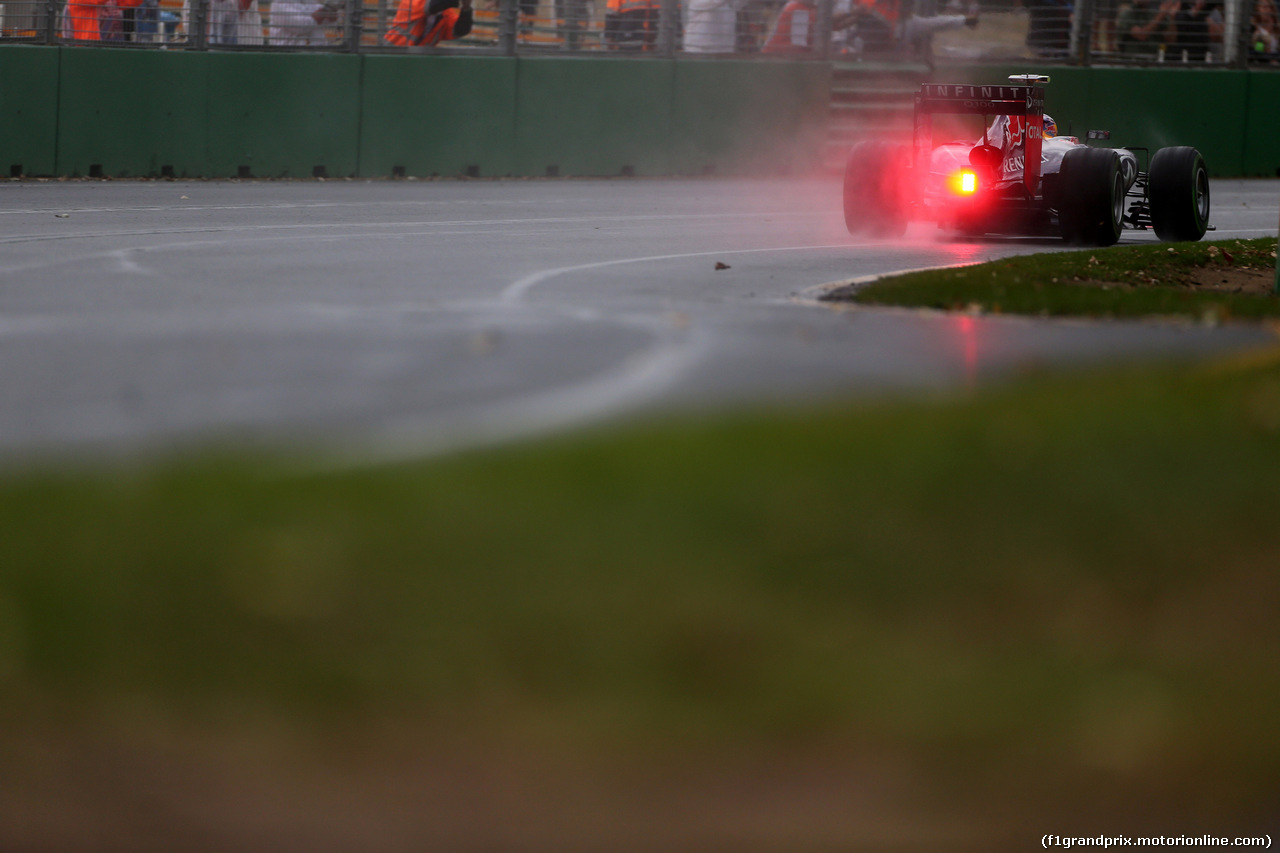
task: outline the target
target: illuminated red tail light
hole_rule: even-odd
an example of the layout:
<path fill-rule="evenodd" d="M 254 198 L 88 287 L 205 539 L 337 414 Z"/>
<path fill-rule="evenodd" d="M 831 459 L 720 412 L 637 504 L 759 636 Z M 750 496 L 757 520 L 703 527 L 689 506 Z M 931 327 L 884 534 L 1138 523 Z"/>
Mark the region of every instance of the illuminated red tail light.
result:
<path fill-rule="evenodd" d="M 965 195 L 971 195 L 976 192 L 978 185 L 978 179 L 976 173 L 968 169 L 964 169 L 959 173 L 957 184 L 957 189 L 960 194 Z"/>

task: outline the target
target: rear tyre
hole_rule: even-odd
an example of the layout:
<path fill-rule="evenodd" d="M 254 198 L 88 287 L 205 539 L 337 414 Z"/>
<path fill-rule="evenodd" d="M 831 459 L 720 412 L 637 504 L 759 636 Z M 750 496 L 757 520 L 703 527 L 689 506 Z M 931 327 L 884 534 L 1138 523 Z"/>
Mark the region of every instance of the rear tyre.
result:
<path fill-rule="evenodd" d="M 882 236 L 901 236 L 906 230 L 908 205 L 906 171 L 909 166 L 906 147 L 877 141 L 859 143 L 852 149 L 846 164 L 843 189 L 843 201 L 846 226 L 850 234 L 869 233 Z"/>
<path fill-rule="evenodd" d="M 1062 237 L 1069 242 L 1109 247 L 1118 241 L 1122 229 L 1125 199 L 1124 179 L 1119 155 L 1113 149 L 1080 147 L 1068 151 L 1061 162 L 1060 174 L 1059 224 Z"/>
<path fill-rule="evenodd" d="M 1148 183 L 1148 191 L 1153 229 L 1162 241 L 1199 241 L 1207 230 L 1210 208 L 1209 184 L 1205 162 L 1196 148 L 1185 146 L 1159 149 L 1151 159 Z"/>

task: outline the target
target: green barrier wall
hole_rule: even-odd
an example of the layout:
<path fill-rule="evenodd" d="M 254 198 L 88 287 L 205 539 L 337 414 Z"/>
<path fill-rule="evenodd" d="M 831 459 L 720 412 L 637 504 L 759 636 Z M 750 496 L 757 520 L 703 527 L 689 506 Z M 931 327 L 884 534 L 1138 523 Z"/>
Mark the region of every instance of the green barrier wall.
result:
<path fill-rule="evenodd" d="M 477 174 L 483 176 L 726 174 L 772 174 L 808 171 L 818 167 L 827 124 L 830 70 L 826 63 L 605 57 L 555 58 L 191 52 L 0 46 L 0 168 L 35 175 L 312 177 Z M 1214 176 L 1280 174 L 1280 72 L 1258 70 L 1067 68 L 1032 68 L 1051 75 L 1046 104 L 1063 131 L 1112 130 L 1112 143 L 1150 147 L 1187 143 L 1202 150 Z M 938 71 L 935 79 L 996 83 L 1027 67 L 996 65 Z"/>
<path fill-rule="evenodd" d="M 774 174 L 812 170 L 821 159 L 830 99 L 830 66 L 823 63 L 785 63 L 721 60 L 709 61 L 685 60 L 675 63 L 671 148 L 673 172 L 683 174 L 726 173 L 751 174 Z"/>
<path fill-rule="evenodd" d="M 51 47 L 13 46 L 0 50 L 0 168 L 3 175 L 18 174 L 55 174 L 57 131 L 58 127 L 59 49 Z"/>
<path fill-rule="evenodd" d="M 1247 104 L 1248 72 L 1226 70 L 1150 70 L 1138 75 L 1119 69 L 1094 69 L 1091 76 L 1091 122 L 1112 131 L 1111 143 L 1118 146 L 1144 146 L 1153 152 L 1158 148 L 1177 145 L 1190 145 L 1200 150 L 1212 175 L 1238 175 L 1242 173 L 1243 133 Z"/>
<path fill-rule="evenodd" d="M 1258 74 L 1249 74 L 1249 88 L 1248 107 L 1244 129 L 1241 135 L 1243 139 L 1242 174 L 1250 176 L 1280 177 L 1280 73 Z"/>
<path fill-rule="evenodd" d="M 670 175 L 671 101 L 673 62 L 629 59 L 608 60 L 536 58 L 518 60 L 517 92 L 516 171 L 519 175 L 541 176 L 553 167 L 559 175 L 618 175 L 626 172 L 642 175 Z"/>
<path fill-rule="evenodd" d="M 208 53 L 207 143 L 208 175 L 218 177 L 247 173 L 256 177 L 311 177 L 316 174 L 331 176 L 354 176 L 358 169 L 361 56 L 328 54 Z"/>
<path fill-rule="evenodd" d="M 516 158 L 516 59 L 434 56 L 373 55 L 365 57 L 361 93 L 359 175 L 373 177 L 400 174 L 422 176 L 476 173 L 483 176 L 514 174 Z"/>
<path fill-rule="evenodd" d="M 207 123 L 205 109 L 209 55 L 174 51 L 133 51 L 84 48 L 61 48 L 56 173 L 61 175 L 154 176 L 169 166 L 177 177 L 210 175 L 205 150 Z"/>
<path fill-rule="evenodd" d="M 824 63 L 671 61 L 618 58 L 535 58 L 131 51 L 87 48 L 4 49 L 0 50 L 6 80 L 25 76 L 40 81 L 17 99 L 0 89 L 0 105 L 13 116 L 0 140 L 0 166 L 7 160 L 27 174 L 299 177 L 476 174 L 482 176 L 729 174 L 775 173 L 813 169 L 825 132 L 830 71 Z"/>

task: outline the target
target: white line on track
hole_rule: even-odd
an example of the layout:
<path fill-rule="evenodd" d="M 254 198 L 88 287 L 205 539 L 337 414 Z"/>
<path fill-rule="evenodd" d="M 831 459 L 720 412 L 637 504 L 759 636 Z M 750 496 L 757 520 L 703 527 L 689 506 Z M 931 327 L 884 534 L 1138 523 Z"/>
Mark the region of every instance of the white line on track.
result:
<path fill-rule="evenodd" d="M 678 381 L 706 352 L 708 343 L 698 329 L 675 330 L 669 319 L 655 316 L 648 318 L 631 317 L 627 325 L 643 327 L 653 335 L 654 343 L 614 366 L 584 380 L 454 414 L 403 420 L 379 432 L 372 443 L 356 453 L 339 452 L 330 457 L 330 464 L 341 467 L 381 464 L 487 446 L 538 436 L 603 419 L 637 405 Z M 823 246 L 797 246 L 673 254 L 628 258 L 549 269 L 520 278 L 501 292 L 500 303 L 518 303 L 536 286 L 558 276 L 619 265 L 738 254 L 848 248 L 849 243 Z M 617 318 L 601 318 L 594 312 L 570 312 L 565 315 L 584 322 L 602 321 L 616 322 Z"/>
<path fill-rule="evenodd" d="M 635 406 L 673 384 L 703 357 L 708 344 L 697 328 L 676 332 L 667 318 L 632 318 L 629 325 L 646 327 L 653 335 L 654 343 L 615 366 L 585 380 L 451 415 L 405 420 L 380 432 L 373 445 L 356 454 L 340 453 L 330 459 L 337 466 L 383 463 L 491 445 L 535 436 L 596 421 Z M 518 303 L 536 286 L 561 275 L 621 265 L 713 256 L 850 248 L 851 242 L 833 245 L 811 245 L 644 256 L 549 269 L 520 278 L 502 291 L 498 300 L 503 303 Z M 613 322 L 617 318 L 600 318 L 593 312 L 577 313 L 576 319 L 589 322 L 601 319 Z"/>
<path fill-rule="evenodd" d="M 336 450 L 320 468 L 344 468 L 389 463 L 490 446 L 521 440 L 599 421 L 640 404 L 671 385 L 702 357 L 708 344 L 698 332 L 677 334 L 668 322 L 632 319 L 626 326 L 648 325 L 657 342 L 652 346 L 636 352 L 609 368 L 581 381 L 452 413 L 402 418 L 378 431 L 370 442 L 353 452 L 350 448 Z"/>
<path fill-rule="evenodd" d="M 645 325 L 654 336 L 655 343 L 613 367 L 583 381 L 478 408 L 467 413 L 405 421 L 379 433 L 374 446 L 357 455 L 343 454 L 333 457 L 333 463 L 340 466 L 381 463 L 484 446 L 535 436 L 595 421 L 632 407 L 672 385 L 696 363 L 707 349 L 707 342 L 696 329 L 675 333 L 669 321 L 656 317 L 647 320 L 633 319 L 631 325 Z M 499 301 L 507 303 L 519 302 L 536 286 L 561 275 L 621 265 L 713 256 L 850 248 L 851 242 L 833 245 L 811 245 L 644 256 L 549 269 L 520 278 L 502 291 Z M 594 312 L 577 318 L 588 322 L 597 318 Z"/>
<path fill-rule="evenodd" d="M 756 253 L 807 251 L 830 249 L 847 249 L 861 244 L 852 241 L 838 244 L 724 250 L 705 252 L 683 253 L 619 259 L 570 266 L 546 270 L 523 277 L 503 290 L 500 297 L 504 301 L 510 302 L 522 299 L 531 289 L 550 279 L 561 275 L 628 264 L 648 262 L 658 262 L 691 258 Z"/>

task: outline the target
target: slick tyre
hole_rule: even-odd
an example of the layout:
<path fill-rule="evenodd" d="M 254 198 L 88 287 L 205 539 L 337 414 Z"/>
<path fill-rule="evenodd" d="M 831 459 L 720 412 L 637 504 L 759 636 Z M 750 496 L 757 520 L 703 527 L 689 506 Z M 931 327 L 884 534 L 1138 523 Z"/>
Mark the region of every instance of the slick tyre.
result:
<path fill-rule="evenodd" d="M 1061 191 L 1059 211 L 1060 234 L 1070 243 L 1109 246 L 1118 241 L 1123 225 L 1125 186 L 1119 155 L 1113 149 L 1080 147 L 1068 151 L 1062 161 L 1060 172 Z"/>
<path fill-rule="evenodd" d="M 1210 195 L 1207 169 L 1200 153 L 1192 146 L 1160 148 L 1151 159 L 1148 184 L 1148 191 L 1153 229 L 1161 241 L 1199 241 L 1207 231 L 1210 208 Z"/>
<path fill-rule="evenodd" d="M 877 141 L 859 143 L 851 150 L 846 164 L 843 188 L 843 203 L 846 227 L 851 235 L 869 234 L 892 237 L 900 236 L 906 231 L 908 202 L 906 195 L 908 161 L 905 147 Z"/>

